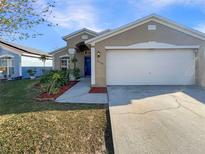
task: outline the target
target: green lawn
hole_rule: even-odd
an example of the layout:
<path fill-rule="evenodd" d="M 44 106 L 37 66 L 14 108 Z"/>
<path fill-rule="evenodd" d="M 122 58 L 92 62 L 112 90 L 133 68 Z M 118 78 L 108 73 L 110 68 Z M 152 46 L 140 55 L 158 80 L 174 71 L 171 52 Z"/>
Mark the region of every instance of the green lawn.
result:
<path fill-rule="evenodd" d="M 33 86 L 38 81 L 24 80 L 20 80 L 18 81 L 14 81 L 0 82 L 0 153 L 72 153 L 113 153 L 112 142 L 109 119 L 108 109 L 106 105 L 91 105 L 69 104 L 60 104 L 52 102 L 38 102 L 32 99 L 41 91 Z"/>

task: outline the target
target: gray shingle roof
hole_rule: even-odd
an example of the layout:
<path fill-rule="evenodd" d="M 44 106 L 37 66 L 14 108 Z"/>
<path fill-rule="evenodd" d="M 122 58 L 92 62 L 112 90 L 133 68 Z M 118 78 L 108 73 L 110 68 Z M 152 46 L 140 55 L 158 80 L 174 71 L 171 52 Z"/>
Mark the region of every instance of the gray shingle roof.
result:
<path fill-rule="evenodd" d="M 37 55 L 43 55 L 50 56 L 50 54 L 46 52 L 36 49 L 30 47 L 26 47 L 12 42 L 13 43 L 0 39 L 0 43 L 2 43 L 9 46 L 20 50 L 24 53 L 32 54 Z"/>

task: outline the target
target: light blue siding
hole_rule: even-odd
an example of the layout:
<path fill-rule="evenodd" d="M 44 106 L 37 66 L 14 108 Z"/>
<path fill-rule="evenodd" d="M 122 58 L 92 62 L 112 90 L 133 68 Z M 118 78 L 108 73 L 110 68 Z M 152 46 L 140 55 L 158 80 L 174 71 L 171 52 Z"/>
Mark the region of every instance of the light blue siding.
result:
<path fill-rule="evenodd" d="M 38 77 L 42 76 L 43 75 L 43 71 L 41 71 L 45 68 L 43 67 L 22 67 L 22 74 L 23 78 L 29 78 L 30 77 L 28 73 L 26 72 L 30 69 L 32 69 L 36 71 L 36 72 L 35 76 Z M 45 67 L 46 72 L 47 71 L 52 70 L 52 67 Z"/>
<path fill-rule="evenodd" d="M 14 65 L 14 75 L 11 77 L 15 77 L 13 78 L 18 77 L 20 76 L 20 70 L 19 72 L 21 65 L 21 56 L 12 52 L 7 50 L 0 47 L 0 56 L 3 55 L 10 55 L 14 57 L 13 62 L 14 62 L 13 67 Z"/>
<path fill-rule="evenodd" d="M 14 74 L 10 77 L 15 78 L 22 76 L 22 78 L 28 78 L 30 77 L 28 73 L 27 74 L 28 69 L 35 69 L 36 71 L 36 72 L 35 76 L 38 77 L 43 75 L 42 69 L 43 71 L 44 67 L 37 67 L 39 66 L 33 67 L 31 66 L 27 67 L 23 67 L 21 66 L 22 60 L 22 56 L 17 54 L 5 49 L 0 47 L 0 56 L 5 55 L 9 55 L 15 58 L 13 58 Z M 52 67 L 45 67 L 46 70 L 52 70 Z"/>

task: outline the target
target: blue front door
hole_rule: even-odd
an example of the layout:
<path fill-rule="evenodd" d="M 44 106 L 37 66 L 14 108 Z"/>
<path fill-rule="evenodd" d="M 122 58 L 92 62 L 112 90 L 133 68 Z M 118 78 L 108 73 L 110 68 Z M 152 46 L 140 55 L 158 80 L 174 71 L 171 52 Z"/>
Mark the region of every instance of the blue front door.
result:
<path fill-rule="evenodd" d="M 85 57 L 85 76 L 90 76 L 91 74 L 91 57 Z"/>

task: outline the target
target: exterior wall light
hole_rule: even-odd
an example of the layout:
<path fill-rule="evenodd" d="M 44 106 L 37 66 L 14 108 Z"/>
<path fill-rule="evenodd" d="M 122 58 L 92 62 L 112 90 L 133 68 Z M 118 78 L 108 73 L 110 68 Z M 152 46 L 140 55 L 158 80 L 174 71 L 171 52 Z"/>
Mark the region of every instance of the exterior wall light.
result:
<path fill-rule="evenodd" d="M 98 58 L 102 55 L 100 55 L 100 51 L 97 52 L 97 56 Z"/>

